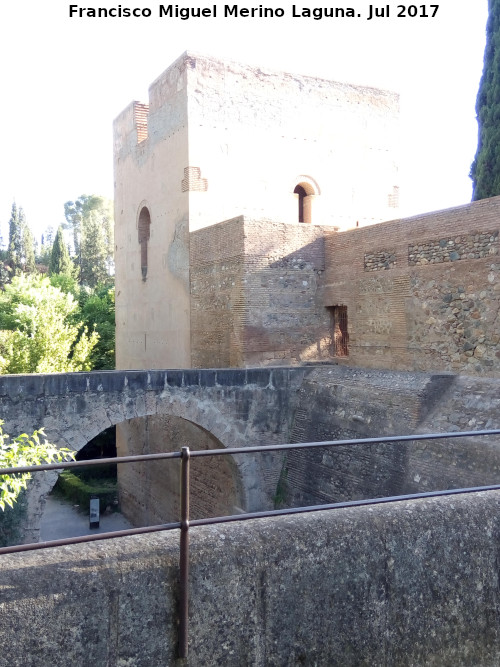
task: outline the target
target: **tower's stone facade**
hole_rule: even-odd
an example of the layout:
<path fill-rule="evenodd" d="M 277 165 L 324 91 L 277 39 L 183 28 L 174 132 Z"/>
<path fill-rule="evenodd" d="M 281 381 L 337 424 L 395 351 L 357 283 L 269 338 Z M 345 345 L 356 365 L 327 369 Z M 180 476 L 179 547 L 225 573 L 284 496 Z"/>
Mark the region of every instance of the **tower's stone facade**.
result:
<path fill-rule="evenodd" d="M 199 348 L 205 344 L 193 336 L 203 335 L 190 281 L 190 233 L 242 215 L 247 219 L 280 223 L 280 245 L 287 254 L 286 228 L 295 247 L 299 221 L 343 229 L 362 226 L 394 217 L 398 204 L 397 144 L 398 98 L 394 93 L 291 74 L 272 72 L 185 52 L 150 87 L 148 105 L 134 102 L 121 113 L 114 124 L 116 252 L 117 366 L 123 368 L 188 367 L 211 361 Z M 219 358 L 236 365 L 273 360 L 259 356 L 262 346 L 247 356 L 226 350 Z M 289 353 L 281 349 L 281 360 L 300 361 L 300 348 L 316 349 L 316 333 L 310 334 Z M 277 249 L 258 249 L 278 267 Z M 198 239 L 196 275 L 199 288 L 202 271 Z M 238 262 L 238 253 L 232 252 L 232 263 Z M 262 326 L 255 333 L 262 338 Z M 217 250 L 224 257 L 224 247 Z"/>

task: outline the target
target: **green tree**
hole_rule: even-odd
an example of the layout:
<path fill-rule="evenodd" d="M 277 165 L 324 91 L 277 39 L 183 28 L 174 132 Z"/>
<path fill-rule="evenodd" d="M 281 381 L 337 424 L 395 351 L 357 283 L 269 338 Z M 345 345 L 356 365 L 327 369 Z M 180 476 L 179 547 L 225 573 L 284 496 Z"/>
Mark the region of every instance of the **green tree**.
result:
<path fill-rule="evenodd" d="M 15 201 L 12 206 L 11 215 L 9 222 L 9 242 L 7 254 L 7 260 L 14 274 L 18 274 L 24 271 L 33 274 L 36 270 L 34 237 L 26 221 L 23 209 L 21 207 L 18 209 Z"/>
<path fill-rule="evenodd" d="M 49 226 L 43 233 L 41 238 L 41 242 L 40 251 L 37 257 L 37 263 L 47 266 L 49 265 L 52 248 L 54 241 L 54 230 L 52 226 Z"/>
<path fill-rule="evenodd" d="M 13 272 L 18 273 L 21 271 L 22 267 L 23 230 L 24 214 L 22 208 L 18 209 L 16 204 L 14 201 L 12 205 L 11 216 L 9 222 L 9 234 L 8 253 L 7 258 Z"/>
<path fill-rule="evenodd" d="M 91 211 L 82 225 L 81 242 L 80 283 L 92 287 L 96 287 L 98 283 L 103 283 L 109 278 L 108 265 L 108 245 L 101 212 L 95 211 Z"/>
<path fill-rule="evenodd" d="M 476 103 L 476 110 L 478 122 L 478 146 L 475 158 L 472 164 L 470 175 L 473 181 L 473 201 L 493 196 L 500 195 L 500 0 L 489 0 L 489 14 L 486 29 L 486 44 L 483 70 Z"/>
<path fill-rule="evenodd" d="M 93 287 L 109 279 L 113 264 L 113 221 L 112 202 L 96 195 L 82 195 L 75 201 L 68 201 L 64 206 L 66 221 L 65 227 L 72 231 L 74 251 L 78 268 L 78 279 L 80 283 Z"/>
<path fill-rule="evenodd" d="M 64 238 L 62 226 L 59 226 L 54 243 L 53 242 L 49 264 L 49 274 L 60 274 L 68 276 L 72 276 L 74 271 L 74 267 L 64 240 Z"/>
<path fill-rule="evenodd" d="M 45 440 L 41 440 L 40 436 L 44 435 L 43 430 L 36 431 L 30 436 L 24 433 L 12 439 L 2 429 L 3 421 L 0 420 L 0 468 L 10 468 L 37 465 L 44 463 L 60 462 L 74 457 L 73 453 L 66 449 L 59 449 Z M 31 473 L 0 474 L 0 509 L 5 510 L 6 505 L 12 507 L 17 500 L 20 494 L 27 487 L 27 482 L 31 477 Z"/>
<path fill-rule="evenodd" d="M 22 270 L 26 273 L 36 273 L 35 248 L 35 244 L 33 234 L 24 220 L 22 232 Z"/>
<path fill-rule="evenodd" d="M 0 373 L 34 373 L 65 372 L 89 370 L 91 366 L 90 357 L 99 337 L 95 331 L 89 334 L 88 329 L 79 321 L 74 320 L 79 305 L 72 294 L 62 292 L 59 288 L 52 286 L 48 278 L 23 275 L 14 278 L 0 295 Z"/>

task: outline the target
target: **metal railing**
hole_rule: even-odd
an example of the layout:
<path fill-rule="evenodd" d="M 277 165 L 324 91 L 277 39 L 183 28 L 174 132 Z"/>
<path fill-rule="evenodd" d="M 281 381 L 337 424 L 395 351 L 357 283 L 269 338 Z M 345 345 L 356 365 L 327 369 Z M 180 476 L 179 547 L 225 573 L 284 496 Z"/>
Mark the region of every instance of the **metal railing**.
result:
<path fill-rule="evenodd" d="M 183 447 L 181 451 L 132 456 L 107 458 L 18 467 L 0 468 L 0 475 L 89 467 L 108 464 L 117 464 L 168 459 L 181 459 L 180 492 L 180 521 L 150 526 L 14 546 L 0 548 L 0 555 L 96 541 L 169 530 L 180 529 L 179 574 L 180 595 L 178 652 L 181 659 L 188 656 L 189 576 L 189 529 L 194 527 L 271 517 L 363 506 L 495 490 L 500 490 L 500 484 L 484 486 L 452 489 L 307 506 L 190 520 L 189 515 L 190 489 L 190 458 L 210 456 L 220 456 L 300 449 L 326 448 L 378 444 L 402 444 L 407 442 L 472 437 L 500 435 L 500 429 L 494 430 L 451 432 L 432 434 L 418 434 L 303 443 L 292 443 L 277 445 L 264 445 L 234 448 L 191 451 L 188 447 Z"/>

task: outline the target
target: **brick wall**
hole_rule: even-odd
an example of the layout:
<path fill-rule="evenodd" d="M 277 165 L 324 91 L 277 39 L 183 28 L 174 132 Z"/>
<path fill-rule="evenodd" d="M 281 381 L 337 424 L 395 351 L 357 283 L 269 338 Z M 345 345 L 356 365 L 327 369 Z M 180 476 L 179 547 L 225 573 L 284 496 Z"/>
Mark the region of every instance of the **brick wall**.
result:
<path fill-rule="evenodd" d="M 263 220 L 251 220 L 240 217 L 191 233 L 190 245 L 191 283 L 191 327 L 192 363 L 194 367 L 211 367 L 290 364 L 331 358 L 331 330 L 330 315 L 322 303 L 321 279 L 324 272 L 324 227 L 312 225 L 279 223 Z"/>
<path fill-rule="evenodd" d="M 348 310 L 349 355 L 344 361 L 350 365 L 400 369 L 431 370 L 449 370 L 471 374 L 495 374 L 500 367 L 500 259 L 499 255 L 500 201 L 498 197 L 455 208 L 340 233 L 327 232 L 325 243 L 326 266 L 324 306 L 346 305 Z"/>
<path fill-rule="evenodd" d="M 153 462 L 143 462 L 118 466 L 119 493 L 121 510 L 134 526 L 154 525 L 178 520 L 180 513 L 180 460 L 161 460 Z M 222 448 L 222 444 L 208 432 L 189 421 L 168 415 L 152 415 L 145 417 L 128 420 L 123 428 L 123 424 L 118 425 L 118 430 L 122 429 L 125 436 L 118 441 L 118 456 L 125 456 L 137 453 L 152 454 L 160 452 L 179 451 L 184 445 L 193 450 Z M 241 477 L 231 456 L 192 459 L 191 470 L 190 513 L 192 519 L 237 513 L 244 503 Z"/>

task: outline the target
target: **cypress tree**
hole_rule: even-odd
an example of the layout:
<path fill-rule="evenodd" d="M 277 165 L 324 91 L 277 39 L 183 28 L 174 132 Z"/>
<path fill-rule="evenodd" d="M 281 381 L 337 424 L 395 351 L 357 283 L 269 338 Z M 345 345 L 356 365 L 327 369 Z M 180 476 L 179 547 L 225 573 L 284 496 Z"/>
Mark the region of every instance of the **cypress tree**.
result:
<path fill-rule="evenodd" d="M 476 110 L 479 129 L 478 146 L 475 158 L 471 167 L 470 175 L 473 181 L 473 201 L 494 196 L 500 195 L 500 0 L 489 0 L 489 14 L 486 29 L 486 44 L 483 70 L 476 103 Z"/>
<path fill-rule="evenodd" d="M 24 218 L 22 209 L 18 210 L 15 201 L 12 205 L 11 216 L 9 222 L 9 242 L 7 254 L 8 261 L 13 271 L 19 273 L 22 268 L 23 231 L 22 222 Z"/>
<path fill-rule="evenodd" d="M 24 213 L 22 213 L 22 209 L 20 209 L 22 227 L 22 248 L 23 270 L 27 273 L 36 273 L 36 268 L 34 238 L 32 233 L 24 218 Z"/>
<path fill-rule="evenodd" d="M 64 241 L 62 226 L 60 226 L 57 231 L 56 237 L 53 244 L 49 265 L 49 275 L 58 274 L 72 276 L 73 272 L 73 265 L 69 255 L 69 253 Z"/>

